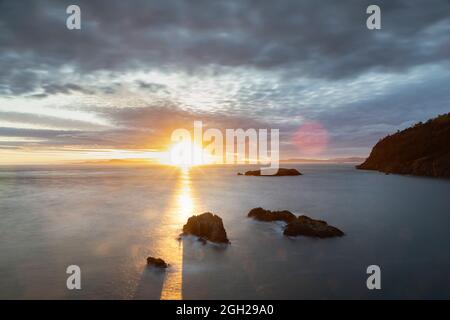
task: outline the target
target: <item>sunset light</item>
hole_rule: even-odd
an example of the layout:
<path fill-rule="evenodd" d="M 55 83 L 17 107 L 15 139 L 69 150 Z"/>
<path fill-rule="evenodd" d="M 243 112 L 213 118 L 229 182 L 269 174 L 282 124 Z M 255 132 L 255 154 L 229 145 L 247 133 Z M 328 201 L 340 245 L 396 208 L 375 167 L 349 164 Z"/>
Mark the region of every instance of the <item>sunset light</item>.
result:
<path fill-rule="evenodd" d="M 212 157 L 206 150 L 195 144 L 189 141 L 182 141 L 174 144 L 170 149 L 170 164 L 184 168 L 199 165 L 212 164 Z"/>
<path fill-rule="evenodd" d="M 271 1 L 238 0 L 194 1 L 172 0 L 22 1 L 0 0 L 0 302 L 14 313 L 32 309 L 36 313 L 54 309 L 47 301 L 74 300 L 76 304 L 58 312 L 64 318 L 66 309 L 86 315 L 80 304 L 100 301 L 99 310 L 133 317 L 132 313 L 181 319 L 249 318 L 284 318 L 302 311 L 301 300 L 450 300 L 450 216 L 449 211 L 450 171 L 450 0 L 332 1 L 291 0 Z M 314 308 L 333 317 L 342 312 L 333 308 Z M 14 300 L 32 300 L 24 308 Z M 148 300 L 177 300 L 159 304 Z M 129 305 L 122 300 L 144 300 Z"/>

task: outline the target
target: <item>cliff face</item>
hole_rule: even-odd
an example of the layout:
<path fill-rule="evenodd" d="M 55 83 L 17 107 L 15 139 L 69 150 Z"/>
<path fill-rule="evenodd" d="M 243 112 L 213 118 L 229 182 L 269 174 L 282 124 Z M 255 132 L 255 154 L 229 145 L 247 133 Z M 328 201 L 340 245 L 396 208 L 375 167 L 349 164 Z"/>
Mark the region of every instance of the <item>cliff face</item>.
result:
<path fill-rule="evenodd" d="M 450 113 L 449 113 L 427 121 L 426 123 L 419 123 L 409 128 L 384 138 L 377 143 L 372 150 L 370 155 L 365 162 L 357 166 L 358 169 L 375 170 L 388 173 L 407 174 L 422 176 L 443 177 L 450 178 Z"/>

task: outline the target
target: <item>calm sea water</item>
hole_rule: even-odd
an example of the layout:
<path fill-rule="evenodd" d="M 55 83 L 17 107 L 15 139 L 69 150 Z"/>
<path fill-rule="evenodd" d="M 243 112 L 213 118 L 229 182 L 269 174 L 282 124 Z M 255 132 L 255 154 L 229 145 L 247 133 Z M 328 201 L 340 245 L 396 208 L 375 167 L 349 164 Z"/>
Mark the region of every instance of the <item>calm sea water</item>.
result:
<path fill-rule="evenodd" d="M 235 174 L 251 167 L 198 167 L 187 172 L 175 168 L 159 167 L 42 167 L 0 168 L 0 298 L 75 299 L 232 299 L 387 298 L 450 298 L 450 228 L 450 181 L 445 180 L 381 174 L 376 172 L 354 170 L 353 165 L 291 164 L 305 174 L 298 177 L 244 177 Z M 282 225 L 252 221 L 245 216 L 250 209 L 259 206 L 269 209 L 285 209 L 325 220 L 346 232 L 346 237 L 334 239 L 287 238 L 282 235 Z M 228 247 L 201 244 L 193 238 L 176 239 L 189 215 L 210 211 L 222 217 L 231 243 Z M 373 264 L 380 265 L 382 273 L 382 291 L 369 291 L 366 286 L 366 267 Z M 66 267 L 73 264 L 80 266 L 82 274 L 82 290 L 69 291 L 66 287 Z M 150 255 L 161 257 L 172 265 L 167 272 L 147 269 L 145 258 Z"/>

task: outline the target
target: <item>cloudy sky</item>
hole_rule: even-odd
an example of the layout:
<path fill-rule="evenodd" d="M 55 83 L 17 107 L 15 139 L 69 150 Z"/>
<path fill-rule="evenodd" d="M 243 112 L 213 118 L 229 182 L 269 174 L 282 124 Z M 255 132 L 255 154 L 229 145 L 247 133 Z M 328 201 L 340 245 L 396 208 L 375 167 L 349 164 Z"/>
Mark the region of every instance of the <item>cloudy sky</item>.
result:
<path fill-rule="evenodd" d="M 42 162 L 162 151 L 168 146 L 171 130 L 182 127 L 191 128 L 193 120 L 201 120 L 208 128 L 280 128 L 281 158 L 306 157 L 321 158 L 368 155 L 373 144 L 387 134 L 450 110 L 450 0 L 331 1 L 250 1 L 242 0 L 210 1 L 123 1 L 119 0 L 61 1 L 25 1 L 2 0 L 0 4 L 0 163 Z M 377 3 L 382 9 L 382 29 L 373 31 L 366 28 L 366 7 Z M 66 7 L 76 3 L 81 7 L 82 30 L 67 30 L 66 25 Z"/>

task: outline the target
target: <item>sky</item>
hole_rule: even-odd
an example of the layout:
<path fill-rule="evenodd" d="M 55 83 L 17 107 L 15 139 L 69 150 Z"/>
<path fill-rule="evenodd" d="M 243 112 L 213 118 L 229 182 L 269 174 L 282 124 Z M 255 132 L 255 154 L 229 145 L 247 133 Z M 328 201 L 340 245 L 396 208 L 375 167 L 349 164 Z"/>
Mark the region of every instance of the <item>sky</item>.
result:
<path fill-rule="evenodd" d="M 192 128 L 195 119 L 210 128 L 280 129 L 280 158 L 326 158 L 368 155 L 372 147 L 380 138 L 416 123 L 450 111 L 450 0 L 331 1 L 303 1 L 299 0 L 263 1 L 232 0 L 220 1 L 123 1 L 119 0 L 61 1 L 1 0 L 0 5 L 0 164 L 41 163 L 98 158 L 149 157 L 168 148 L 171 131 L 178 128 Z M 81 30 L 67 30 L 66 25 L 66 7 L 75 3 L 81 7 Z M 381 7 L 381 30 L 368 30 L 366 9 L 371 3 Z"/>

